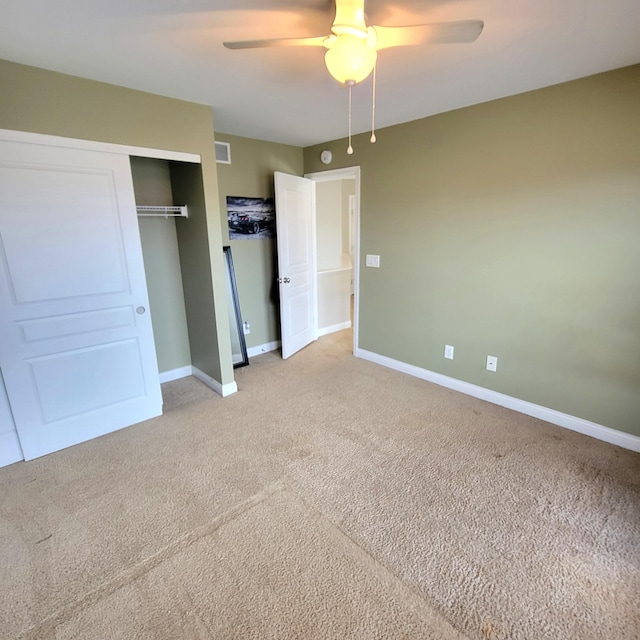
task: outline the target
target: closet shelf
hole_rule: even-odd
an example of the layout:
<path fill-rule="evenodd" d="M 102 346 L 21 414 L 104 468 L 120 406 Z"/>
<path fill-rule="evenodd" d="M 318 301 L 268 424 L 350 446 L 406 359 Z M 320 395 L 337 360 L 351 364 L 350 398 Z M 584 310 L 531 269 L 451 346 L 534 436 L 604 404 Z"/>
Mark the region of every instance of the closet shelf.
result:
<path fill-rule="evenodd" d="M 137 206 L 136 208 L 138 216 L 142 217 L 151 216 L 161 216 L 166 218 L 173 217 L 181 217 L 188 218 L 188 210 L 186 205 L 184 206 Z"/>

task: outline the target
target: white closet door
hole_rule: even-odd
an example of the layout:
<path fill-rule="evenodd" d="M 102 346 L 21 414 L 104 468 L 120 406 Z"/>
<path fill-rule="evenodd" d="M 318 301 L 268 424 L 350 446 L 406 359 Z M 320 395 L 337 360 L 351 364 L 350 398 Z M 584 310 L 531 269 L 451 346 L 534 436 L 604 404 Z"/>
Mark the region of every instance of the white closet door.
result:
<path fill-rule="evenodd" d="M 21 447 L 27 460 L 95 437 L 161 414 L 162 403 L 128 156 L 21 142 L 0 141 L 0 366 Z"/>
<path fill-rule="evenodd" d="M 8 465 L 24 459 L 22 451 L 17 434 L 5 388 L 1 375 L 0 376 L 0 467 Z"/>

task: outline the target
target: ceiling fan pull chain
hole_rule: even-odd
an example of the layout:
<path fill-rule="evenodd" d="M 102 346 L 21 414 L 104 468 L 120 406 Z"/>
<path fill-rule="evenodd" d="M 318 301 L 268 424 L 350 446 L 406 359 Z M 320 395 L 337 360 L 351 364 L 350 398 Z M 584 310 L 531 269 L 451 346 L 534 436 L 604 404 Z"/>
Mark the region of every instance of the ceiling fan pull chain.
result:
<path fill-rule="evenodd" d="M 353 150 L 351 142 L 352 132 L 352 91 L 353 83 L 349 81 L 348 86 L 349 94 L 348 117 L 348 143 L 347 154 L 353 154 Z"/>
<path fill-rule="evenodd" d="M 377 62 L 374 66 L 373 70 L 372 85 L 373 83 L 372 96 L 372 125 L 370 141 L 371 143 L 375 143 L 377 139 L 375 133 L 375 113 L 376 91 L 376 78 Z"/>

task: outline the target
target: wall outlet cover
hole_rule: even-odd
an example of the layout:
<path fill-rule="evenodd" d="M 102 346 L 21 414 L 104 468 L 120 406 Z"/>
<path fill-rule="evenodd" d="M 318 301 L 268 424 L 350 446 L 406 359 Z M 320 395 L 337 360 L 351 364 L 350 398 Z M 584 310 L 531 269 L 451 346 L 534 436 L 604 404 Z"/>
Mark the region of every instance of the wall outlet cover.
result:
<path fill-rule="evenodd" d="M 447 359 L 454 359 L 454 347 L 451 345 L 445 345 L 444 353 L 444 357 Z"/>

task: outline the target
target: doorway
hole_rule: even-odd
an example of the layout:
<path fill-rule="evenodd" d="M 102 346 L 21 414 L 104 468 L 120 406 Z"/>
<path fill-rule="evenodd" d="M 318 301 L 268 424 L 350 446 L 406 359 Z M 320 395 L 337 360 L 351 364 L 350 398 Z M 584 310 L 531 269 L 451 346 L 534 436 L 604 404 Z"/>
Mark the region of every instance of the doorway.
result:
<path fill-rule="evenodd" d="M 329 212 L 329 220 L 333 225 L 323 229 L 323 221 L 318 218 L 318 326 L 318 336 L 352 325 L 353 332 L 353 354 L 358 348 L 359 289 L 359 240 L 360 218 L 360 166 L 306 174 L 305 177 L 316 182 L 317 202 L 318 206 L 322 206 L 318 194 L 332 195 L 334 203 L 340 198 L 340 205 L 337 211 Z M 327 302 L 327 308 L 322 309 L 324 295 Z M 330 330 L 323 333 L 322 325 Z M 331 322 L 338 317 L 341 322 Z"/>
<path fill-rule="evenodd" d="M 164 383 L 191 374 L 191 358 L 182 277 L 182 270 L 178 236 L 185 224 L 189 224 L 189 219 L 168 216 L 139 214 L 138 219 L 151 317 L 153 328 L 160 382 Z M 182 204 L 174 201 L 171 174 L 172 161 L 147 157 L 131 156 L 130 160 L 136 205 L 161 207 Z"/>

